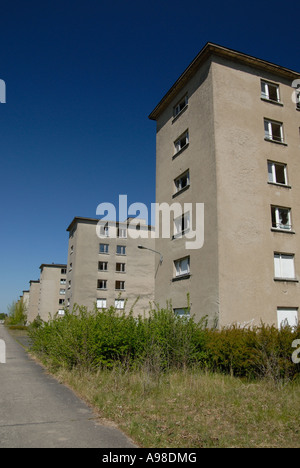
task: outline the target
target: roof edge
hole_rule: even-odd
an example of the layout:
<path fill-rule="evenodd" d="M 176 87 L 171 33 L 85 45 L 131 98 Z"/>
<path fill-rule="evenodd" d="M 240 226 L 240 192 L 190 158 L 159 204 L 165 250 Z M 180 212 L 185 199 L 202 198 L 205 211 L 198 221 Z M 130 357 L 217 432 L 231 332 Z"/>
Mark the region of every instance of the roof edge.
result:
<path fill-rule="evenodd" d="M 295 71 L 253 56 L 210 42 L 208 42 L 201 50 L 184 71 L 175 82 L 153 110 L 148 117 L 151 120 L 157 120 L 158 116 L 163 111 L 173 98 L 182 88 L 188 80 L 196 71 L 210 56 L 214 55 L 226 58 L 236 62 L 247 64 L 254 68 L 263 69 L 277 74 L 284 77 L 292 79 L 299 78 L 300 76 L 300 72 Z"/>
<path fill-rule="evenodd" d="M 68 233 L 72 230 L 76 223 L 80 222 L 80 221 L 84 222 L 88 222 L 92 224 L 97 224 L 102 222 L 104 223 L 108 223 L 112 225 L 120 226 L 129 225 L 130 221 L 134 220 L 134 219 L 138 220 L 143 218 L 133 217 L 128 218 L 124 221 L 115 221 L 103 220 L 99 218 L 76 217 L 75 217 L 74 218 L 66 230 Z M 148 227 L 148 229 L 154 229 L 154 226 L 150 225 L 146 223 L 146 224 L 141 225 L 144 227 Z"/>

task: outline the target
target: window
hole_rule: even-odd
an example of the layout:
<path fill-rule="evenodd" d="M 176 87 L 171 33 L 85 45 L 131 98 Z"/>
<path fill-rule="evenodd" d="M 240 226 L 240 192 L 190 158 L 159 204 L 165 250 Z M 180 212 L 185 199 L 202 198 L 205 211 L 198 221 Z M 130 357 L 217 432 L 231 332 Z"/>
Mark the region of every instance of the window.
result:
<path fill-rule="evenodd" d="M 275 102 L 279 103 L 280 102 L 279 89 L 279 85 L 272 83 L 264 81 L 261 81 L 261 97 L 264 99 Z"/>
<path fill-rule="evenodd" d="M 73 244 L 70 248 L 70 253 L 71 255 L 74 251 L 74 247 Z"/>
<path fill-rule="evenodd" d="M 64 316 L 65 315 L 65 311 L 63 309 L 59 309 L 58 312 L 58 316 Z"/>
<path fill-rule="evenodd" d="M 117 245 L 116 252 L 119 255 L 126 255 L 126 246 Z"/>
<path fill-rule="evenodd" d="M 60 289 L 59 295 L 60 294 L 61 295 L 65 295 L 65 289 Z"/>
<path fill-rule="evenodd" d="M 287 254 L 275 253 L 274 256 L 274 263 L 275 279 L 295 279 L 294 254 Z"/>
<path fill-rule="evenodd" d="M 268 161 L 268 181 L 271 183 L 279 184 L 283 185 L 287 185 L 287 168 L 285 164 L 274 162 Z"/>
<path fill-rule="evenodd" d="M 183 317 L 190 318 L 190 314 L 189 309 L 185 308 L 174 308 L 174 314 L 180 317 Z"/>
<path fill-rule="evenodd" d="M 109 228 L 107 224 L 103 225 L 100 225 L 100 236 L 103 237 L 109 237 Z"/>
<path fill-rule="evenodd" d="M 127 228 L 120 228 L 119 226 L 117 233 L 118 238 L 127 238 Z"/>
<path fill-rule="evenodd" d="M 282 208 L 274 206 L 271 206 L 271 208 L 272 228 L 276 229 L 285 230 L 291 230 L 291 212 L 290 208 Z"/>
<path fill-rule="evenodd" d="M 125 300 L 123 299 L 119 299 L 115 300 L 115 308 L 118 309 L 124 309 L 125 304 Z"/>
<path fill-rule="evenodd" d="M 59 305 L 63 305 L 65 303 L 65 299 L 59 299 Z"/>
<path fill-rule="evenodd" d="M 108 271 L 108 262 L 104 262 L 100 261 L 98 263 L 98 270 L 101 271 Z"/>
<path fill-rule="evenodd" d="M 277 315 L 278 327 L 279 329 L 285 326 L 296 327 L 298 324 L 298 308 L 287 308 L 279 307 L 281 308 L 277 308 Z"/>
<path fill-rule="evenodd" d="M 125 281 L 116 281 L 115 284 L 115 289 L 118 290 L 125 290 Z"/>
<path fill-rule="evenodd" d="M 69 271 L 72 271 L 72 263 L 70 263 L 69 267 Z"/>
<path fill-rule="evenodd" d="M 124 263 L 116 263 L 116 272 L 120 272 L 125 273 L 126 269 L 126 264 Z"/>
<path fill-rule="evenodd" d="M 187 275 L 190 273 L 190 258 L 189 256 L 175 261 L 174 260 L 175 272 L 175 276 L 178 277 L 182 276 Z"/>
<path fill-rule="evenodd" d="M 71 287 L 71 281 L 69 281 L 68 284 L 68 289 L 72 288 Z"/>
<path fill-rule="evenodd" d="M 101 253 L 108 254 L 109 252 L 109 244 L 100 244 L 99 247 L 99 253 Z"/>
<path fill-rule="evenodd" d="M 188 103 L 188 98 L 186 94 L 174 107 L 173 110 L 173 116 L 174 118 L 186 107 Z"/>
<path fill-rule="evenodd" d="M 66 274 L 67 273 L 67 269 L 66 268 L 62 268 L 61 270 L 61 274 Z"/>
<path fill-rule="evenodd" d="M 175 154 L 179 152 L 181 150 L 188 145 L 189 141 L 189 135 L 187 130 L 186 132 L 179 137 L 174 143 L 175 149 Z"/>
<path fill-rule="evenodd" d="M 62 278 L 60 280 L 60 284 L 66 284 L 66 279 Z"/>
<path fill-rule="evenodd" d="M 97 299 L 97 308 L 99 309 L 103 309 L 107 307 L 107 300 L 102 298 L 103 299 Z"/>
<path fill-rule="evenodd" d="M 125 304 L 125 300 L 123 299 L 116 299 L 115 302 L 115 308 L 118 309 L 124 309 Z"/>
<path fill-rule="evenodd" d="M 97 288 L 100 289 L 107 289 L 107 280 L 98 280 L 97 283 Z"/>
<path fill-rule="evenodd" d="M 175 192 L 176 194 L 186 189 L 190 186 L 190 181 L 189 170 L 188 170 L 180 176 L 174 180 L 175 188 Z"/>
<path fill-rule="evenodd" d="M 265 139 L 269 141 L 284 143 L 283 130 L 283 125 L 281 122 L 271 121 L 273 120 L 264 119 Z"/>
<path fill-rule="evenodd" d="M 190 212 L 187 212 L 182 215 L 174 220 L 174 238 L 179 237 L 180 237 L 189 231 L 190 225 Z"/>

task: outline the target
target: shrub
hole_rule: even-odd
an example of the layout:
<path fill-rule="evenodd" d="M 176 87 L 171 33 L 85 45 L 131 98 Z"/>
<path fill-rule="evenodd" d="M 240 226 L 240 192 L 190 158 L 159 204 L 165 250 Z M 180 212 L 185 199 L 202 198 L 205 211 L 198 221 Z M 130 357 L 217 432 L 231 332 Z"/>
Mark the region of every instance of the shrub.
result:
<path fill-rule="evenodd" d="M 6 324 L 9 325 L 25 325 L 27 321 L 26 308 L 26 307 L 22 299 L 17 302 L 13 302 L 8 308 L 9 314 L 7 318 L 6 316 Z"/>
<path fill-rule="evenodd" d="M 253 328 L 241 328 L 234 326 L 220 330 L 207 331 L 208 338 L 206 348 L 208 356 L 207 367 L 213 371 L 219 371 L 239 377 L 256 378 L 270 378 L 273 380 L 292 379 L 296 377 L 300 370 L 300 366 L 292 362 L 291 358 L 292 354 L 292 341 L 300 337 L 300 325 L 295 330 L 288 326 L 278 329 L 274 326 L 267 326 L 261 323 L 261 326 Z"/>
<path fill-rule="evenodd" d="M 142 367 L 150 372 L 160 373 L 169 369 L 195 366 L 215 372 L 220 372 L 243 378 L 270 378 L 276 381 L 296 378 L 300 370 L 300 365 L 292 362 L 292 344 L 295 339 L 300 338 L 300 326 L 295 329 L 284 327 L 279 330 L 273 326 L 262 325 L 255 328 L 242 328 L 235 326 L 219 330 L 207 328 L 206 319 L 196 323 L 193 318 L 184 318 L 174 315 L 172 307 L 160 308 L 150 308 L 148 317 L 134 317 L 132 311 L 129 313 L 121 312 L 112 307 L 106 310 L 96 310 L 89 311 L 84 307 L 76 306 L 71 312 L 65 311 L 65 317 L 56 317 L 48 322 L 38 321 L 37 325 L 29 327 L 29 336 L 31 340 L 31 350 L 52 366 L 70 368 L 77 367 L 87 370 L 96 370 L 100 368 L 111 368 L 117 364 L 128 367 Z"/>

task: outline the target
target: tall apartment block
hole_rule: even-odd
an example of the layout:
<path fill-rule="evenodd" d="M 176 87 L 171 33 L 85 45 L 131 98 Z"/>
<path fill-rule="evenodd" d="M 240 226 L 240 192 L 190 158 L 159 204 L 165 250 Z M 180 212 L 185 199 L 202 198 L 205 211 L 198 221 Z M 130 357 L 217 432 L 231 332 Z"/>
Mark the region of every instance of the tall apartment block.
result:
<path fill-rule="evenodd" d="M 56 264 L 43 264 L 39 267 L 41 271 L 40 278 L 39 303 L 38 308 L 38 314 L 42 320 L 48 321 L 50 317 L 54 317 L 55 314 L 64 315 L 64 310 L 66 290 L 66 264 Z"/>
<path fill-rule="evenodd" d="M 27 322 L 29 323 L 33 322 L 38 315 L 39 298 L 40 288 L 40 280 L 30 280 L 29 298 L 27 312 L 26 310 L 27 316 Z"/>
<path fill-rule="evenodd" d="M 115 222 L 106 222 L 91 218 L 75 217 L 67 229 L 69 233 L 68 261 L 66 283 L 66 306 L 72 310 L 75 304 L 85 306 L 91 311 L 95 305 L 100 309 L 107 308 L 113 306 L 120 310 L 128 311 L 132 308 L 135 315 L 142 314 L 149 310 L 149 303 L 154 301 L 155 254 L 154 249 L 154 240 L 151 235 L 153 228 L 140 219 L 129 219 L 123 223 Z M 143 246 L 143 250 L 139 249 L 138 245 Z"/>
<path fill-rule="evenodd" d="M 182 208 L 182 215 L 172 218 L 173 230 L 169 238 L 157 237 L 155 249 L 163 255 L 164 261 L 157 268 L 155 287 L 155 301 L 163 305 L 166 300 L 171 300 L 175 312 L 181 314 L 187 305 L 187 292 L 190 296 L 191 313 L 198 319 L 208 315 L 210 325 L 216 322 L 221 326 L 232 324 L 258 324 L 262 322 L 280 326 L 284 320 L 292 325 L 299 319 L 300 293 L 299 277 L 300 273 L 300 118 L 299 107 L 292 98 L 294 80 L 300 79 L 299 73 L 254 57 L 213 44 L 208 42 L 161 100 L 149 116 L 157 124 L 156 143 L 156 203 L 178 203 Z M 201 249 L 187 249 L 186 237 L 195 227 L 197 203 L 204 203 L 204 243 Z"/>
<path fill-rule="evenodd" d="M 66 280 L 67 264 L 53 264 L 42 264 L 40 267 L 40 280 L 31 280 L 30 283 L 29 295 L 27 311 L 27 321 L 30 323 L 39 316 L 42 320 L 47 321 L 52 318 L 57 314 L 60 315 L 64 315 L 66 288 Z"/>

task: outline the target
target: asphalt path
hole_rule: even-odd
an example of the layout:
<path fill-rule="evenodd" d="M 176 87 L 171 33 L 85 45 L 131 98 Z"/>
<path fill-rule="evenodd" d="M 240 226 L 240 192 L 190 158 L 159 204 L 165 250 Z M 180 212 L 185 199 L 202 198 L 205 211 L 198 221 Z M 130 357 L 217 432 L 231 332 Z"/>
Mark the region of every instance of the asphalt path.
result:
<path fill-rule="evenodd" d="M 0 363 L 0 448 L 132 448 L 136 447 L 128 437 L 115 427 L 109 424 L 104 424 L 99 419 L 94 411 L 79 398 L 67 387 L 61 384 L 47 373 L 44 369 L 29 356 L 21 345 L 12 337 L 4 326 L 0 324 L 0 340 L 5 341 L 6 355 L 6 363 Z"/>

